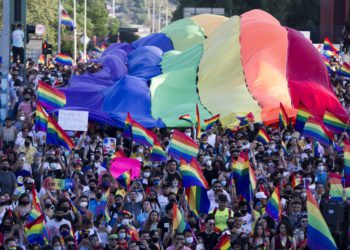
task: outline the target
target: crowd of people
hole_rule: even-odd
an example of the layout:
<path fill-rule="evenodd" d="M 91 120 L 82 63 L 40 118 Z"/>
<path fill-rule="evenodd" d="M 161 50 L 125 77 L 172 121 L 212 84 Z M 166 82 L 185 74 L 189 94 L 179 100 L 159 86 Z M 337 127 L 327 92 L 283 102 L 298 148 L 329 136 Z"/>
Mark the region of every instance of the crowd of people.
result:
<path fill-rule="evenodd" d="M 282 131 L 276 126 L 266 126 L 261 123 L 250 124 L 234 131 L 221 127 L 219 123 L 205 131 L 197 141 L 199 148 L 197 160 L 209 185 L 207 193 L 210 204 L 209 213 L 198 214 L 188 209 L 178 162 L 170 157 L 164 162 L 150 161 L 151 149 L 143 145 L 136 144 L 123 136 L 123 129 L 91 122 L 87 132 L 69 132 L 76 147 L 70 152 L 58 145 L 46 145 L 45 132 L 34 130 L 38 80 L 55 87 L 67 85 L 71 75 L 99 71 L 99 65 L 81 64 L 74 68 L 50 63 L 46 66 L 40 65 L 29 59 L 27 63 L 27 85 L 23 84 L 23 74 L 20 62 L 12 65 L 9 80 L 10 97 L 9 114 L 0 130 L 0 249 L 52 249 L 56 250 L 71 249 L 190 250 L 215 249 L 223 236 L 229 235 L 231 249 L 237 250 L 242 249 L 267 250 L 308 249 L 306 198 L 306 183 L 320 206 L 329 201 L 328 173 L 343 173 L 343 152 L 337 147 L 323 147 L 320 143 L 316 153 L 310 139 L 305 138 L 290 125 Z M 112 154 L 104 149 L 103 138 L 112 137 L 117 140 L 117 150 L 123 151 L 128 157 L 141 161 L 141 175 L 126 187 L 117 182 L 108 171 Z M 242 151 L 248 152 L 250 164 L 255 171 L 257 183 L 252 200 L 248 202 L 237 194 L 235 185 L 231 182 L 232 162 L 236 160 Z M 25 228 L 28 214 L 33 210 L 33 193 L 38 197 L 45 218 L 48 235 L 46 248 L 38 242 L 29 242 Z M 282 213 L 281 221 L 275 221 L 265 213 L 266 203 L 276 186 L 280 186 Z M 343 105 L 348 109 L 350 101 L 350 82 L 333 74 L 331 78 L 336 93 Z M 177 204 L 189 226 L 182 232 L 172 229 L 173 204 Z M 157 135 L 163 149 L 168 152 L 173 130 L 169 128 L 154 128 L 153 132 Z M 72 179 L 75 187 L 60 190 L 46 184 L 48 177 L 59 179 Z M 254 139 L 262 126 L 270 137 L 270 141 L 266 146 Z M 92 208 L 97 208 L 108 191 L 107 209 L 101 211 Z M 182 130 L 189 137 L 194 137 L 193 128 L 189 127 Z M 335 140 L 335 145 L 341 145 L 345 133 Z M 281 148 L 281 141 L 287 146 L 287 153 Z"/>

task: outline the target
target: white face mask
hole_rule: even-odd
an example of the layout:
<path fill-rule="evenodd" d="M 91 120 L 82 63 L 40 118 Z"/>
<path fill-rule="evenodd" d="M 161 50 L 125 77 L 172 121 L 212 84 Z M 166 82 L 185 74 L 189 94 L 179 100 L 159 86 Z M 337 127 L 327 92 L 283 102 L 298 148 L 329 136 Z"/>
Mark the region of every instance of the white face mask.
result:
<path fill-rule="evenodd" d="M 62 247 L 60 246 L 57 246 L 53 247 L 53 250 L 62 250 Z"/>
<path fill-rule="evenodd" d="M 226 180 L 222 180 L 221 183 L 222 186 L 226 186 Z"/>
<path fill-rule="evenodd" d="M 144 172 L 144 174 L 143 174 L 145 178 L 149 178 L 150 176 L 150 172 Z"/>
<path fill-rule="evenodd" d="M 124 239 L 126 237 L 126 233 L 119 233 L 118 235 L 120 239 Z"/>
<path fill-rule="evenodd" d="M 88 204 L 88 202 L 80 202 L 80 206 L 86 208 Z"/>
<path fill-rule="evenodd" d="M 207 166 L 211 166 L 212 162 L 211 160 L 208 160 L 206 163 Z"/>
<path fill-rule="evenodd" d="M 143 148 L 139 148 L 138 150 L 139 151 L 137 152 L 142 154 L 143 152 Z"/>
<path fill-rule="evenodd" d="M 51 163 L 49 164 L 51 169 L 55 169 L 54 170 L 58 168 L 58 163 Z"/>
<path fill-rule="evenodd" d="M 129 225 L 129 219 L 123 219 L 121 223 L 123 225 Z"/>
<path fill-rule="evenodd" d="M 318 168 L 319 171 L 324 171 L 324 166 L 323 165 L 319 165 Z"/>
<path fill-rule="evenodd" d="M 191 132 L 185 132 L 185 134 L 189 137 L 191 137 Z"/>
<path fill-rule="evenodd" d="M 193 242 L 193 237 L 186 237 L 185 240 L 186 244 L 192 244 Z"/>
<path fill-rule="evenodd" d="M 20 116 L 19 119 L 20 121 L 24 121 L 25 120 L 25 116 Z"/>

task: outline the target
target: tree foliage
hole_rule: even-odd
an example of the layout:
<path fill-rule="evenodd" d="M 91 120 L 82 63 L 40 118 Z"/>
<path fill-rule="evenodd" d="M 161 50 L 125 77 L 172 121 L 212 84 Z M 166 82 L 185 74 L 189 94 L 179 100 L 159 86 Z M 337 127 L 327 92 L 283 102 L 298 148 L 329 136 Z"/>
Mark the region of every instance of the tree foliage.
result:
<path fill-rule="evenodd" d="M 238 15 L 253 9 L 261 9 L 269 13 L 275 17 L 284 25 L 300 30 L 308 30 L 312 31 L 312 36 L 317 39 L 318 35 L 317 34 L 319 25 L 320 5 L 320 0 L 309 0 L 305 1 L 299 0 L 243 0 L 245 1 L 239 0 L 179 0 L 179 4 L 173 15 L 173 21 L 183 18 L 183 7 L 218 7 L 225 8 L 225 12 L 227 16 Z"/>
<path fill-rule="evenodd" d="M 56 47 L 57 45 L 58 12 L 58 0 L 27 0 L 27 23 L 35 25 L 37 24 L 41 24 L 45 25 L 48 41 Z M 88 0 L 87 5 L 87 34 L 90 38 L 94 36 L 103 37 L 109 34 L 114 35 L 116 34 L 119 28 L 119 23 L 117 19 L 111 20 L 108 16 L 108 12 L 105 7 L 105 0 Z M 84 28 L 84 0 L 76 0 L 77 4 L 77 32 L 82 35 Z M 62 26 L 62 48 L 66 50 L 72 50 L 73 32 L 66 30 Z M 61 0 L 62 4 L 72 18 L 73 18 L 73 0 Z M 79 36 L 78 38 L 78 46 L 79 44 Z"/>

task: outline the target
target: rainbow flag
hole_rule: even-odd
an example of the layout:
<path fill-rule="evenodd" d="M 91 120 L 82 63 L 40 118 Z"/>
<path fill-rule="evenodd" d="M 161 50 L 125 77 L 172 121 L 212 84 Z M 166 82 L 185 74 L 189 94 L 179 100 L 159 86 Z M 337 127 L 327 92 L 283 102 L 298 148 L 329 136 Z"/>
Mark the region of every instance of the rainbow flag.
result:
<path fill-rule="evenodd" d="M 209 130 L 213 125 L 218 123 L 220 118 L 220 114 L 218 114 L 208 119 L 205 119 L 204 122 L 206 126 L 206 130 Z"/>
<path fill-rule="evenodd" d="M 279 128 L 282 130 L 286 129 L 288 125 L 288 116 L 282 103 L 280 103 L 279 120 Z"/>
<path fill-rule="evenodd" d="M 327 50 L 323 52 L 322 55 L 324 57 L 328 59 L 332 59 L 330 58 L 335 57 L 337 58 L 339 56 L 337 54 L 329 50 Z"/>
<path fill-rule="evenodd" d="M 276 186 L 273 193 L 272 194 L 267 202 L 266 207 L 266 213 L 273 219 L 277 221 L 280 221 L 281 217 L 281 212 L 282 212 L 280 200 L 280 191 L 278 186 Z"/>
<path fill-rule="evenodd" d="M 164 151 L 162 147 L 157 138 L 155 138 L 150 158 L 151 161 L 163 162 L 167 161 L 167 156 Z"/>
<path fill-rule="evenodd" d="M 232 174 L 236 184 L 236 192 L 246 199 L 249 203 L 252 197 L 251 195 L 252 195 L 251 191 L 252 191 L 251 185 L 250 172 L 249 174 L 250 165 L 248 157 L 248 153 L 244 151 L 242 151 L 239 156 L 237 160 L 233 162 L 232 167 Z"/>
<path fill-rule="evenodd" d="M 141 144 L 149 147 L 153 146 L 154 138 L 153 133 L 149 131 L 140 124 L 135 121 L 133 121 L 132 124 L 132 131 L 133 141 L 139 144 Z"/>
<path fill-rule="evenodd" d="M 346 200 L 350 201 L 350 187 L 347 187 L 344 189 L 345 195 Z"/>
<path fill-rule="evenodd" d="M 344 191 L 341 180 L 342 178 L 340 174 L 334 173 L 329 173 L 328 175 L 330 187 L 330 199 L 336 201 L 343 201 L 343 195 Z"/>
<path fill-rule="evenodd" d="M 38 83 L 38 100 L 42 106 L 49 110 L 52 110 L 61 108 L 65 106 L 66 102 L 66 97 L 64 93 L 46 84 L 39 80 Z"/>
<path fill-rule="evenodd" d="M 256 140 L 259 141 L 265 145 L 266 145 L 270 142 L 270 138 L 268 134 L 267 134 L 265 130 L 261 129 L 260 129 L 256 137 Z"/>
<path fill-rule="evenodd" d="M 183 133 L 175 129 L 174 130 L 173 135 L 170 144 L 168 152 L 169 155 L 179 160 L 183 159 L 187 162 L 191 162 L 192 158 L 196 158 L 198 153 L 199 147 L 194 141 Z"/>
<path fill-rule="evenodd" d="M 307 203 L 308 221 L 307 234 L 308 232 L 307 243 L 310 249 L 324 250 L 337 250 L 337 246 L 323 217 L 320 211 L 317 203 L 314 197 L 309 189 L 307 189 Z"/>
<path fill-rule="evenodd" d="M 334 71 L 331 66 L 330 62 L 328 58 L 323 56 L 324 57 L 322 57 L 325 64 L 328 72 L 331 73 L 335 72 Z"/>
<path fill-rule="evenodd" d="M 302 183 L 302 179 L 300 177 L 296 177 L 293 173 L 291 183 L 293 188 L 294 188 Z"/>
<path fill-rule="evenodd" d="M 35 129 L 37 131 L 42 131 L 46 132 L 47 130 L 48 116 L 49 116 L 45 110 L 40 103 L 41 102 L 37 102 L 36 109 Z"/>
<path fill-rule="evenodd" d="M 123 151 L 119 149 L 116 151 L 115 152 L 111 157 L 112 160 L 119 157 L 127 157 Z"/>
<path fill-rule="evenodd" d="M 340 134 L 344 132 L 346 129 L 346 124 L 330 112 L 326 111 L 323 118 L 323 122 L 324 124 L 328 129 L 334 133 Z"/>
<path fill-rule="evenodd" d="M 296 119 L 295 129 L 300 132 L 302 132 L 303 129 L 306 122 L 309 117 L 313 117 L 312 115 L 305 106 L 301 103 L 299 103 Z"/>
<path fill-rule="evenodd" d="M 214 250 L 230 250 L 231 248 L 230 235 L 226 234 L 225 234 L 221 236 L 219 241 L 217 245 L 212 249 Z"/>
<path fill-rule="evenodd" d="M 118 177 L 116 179 L 123 187 L 128 188 L 130 186 L 131 180 L 131 174 L 129 169 L 128 171 L 127 171 L 123 173 Z"/>
<path fill-rule="evenodd" d="M 257 182 L 256 178 L 255 171 L 250 165 L 249 168 L 249 172 L 250 186 L 252 191 L 256 190 Z"/>
<path fill-rule="evenodd" d="M 189 229 L 189 226 L 186 221 L 183 215 L 179 209 L 176 203 L 174 203 L 173 206 L 173 212 L 172 225 L 172 229 L 182 233 L 183 232 L 187 229 Z"/>
<path fill-rule="evenodd" d="M 70 56 L 60 53 L 56 54 L 56 55 L 54 59 L 55 62 L 60 64 L 68 66 L 72 66 L 74 61 Z"/>
<path fill-rule="evenodd" d="M 244 127 L 250 124 L 250 123 L 254 123 L 255 117 L 254 119 L 254 115 L 250 112 L 245 116 L 241 117 L 237 116 L 237 119 L 240 121 L 239 126 L 240 127 Z"/>
<path fill-rule="evenodd" d="M 350 77 L 350 65 L 348 63 L 344 62 L 343 65 L 342 64 L 338 71 L 338 74 L 345 77 Z"/>
<path fill-rule="evenodd" d="M 94 48 L 94 52 L 95 51 L 99 53 L 103 53 L 105 49 L 103 49 L 103 48 L 96 45 Z"/>
<path fill-rule="evenodd" d="M 197 163 L 193 157 L 189 167 L 185 161 L 181 161 L 180 169 L 182 176 L 182 181 L 183 187 L 197 186 L 209 189 L 209 186 L 204 176 L 202 171 Z"/>
<path fill-rule="evenodd" d="M 183 120 L 192 124 L 191 118 L 189 114 L 184 114 L 186 115 L 183 115 L 178 118 L 179 120 Z"/>
<path fill-rule="evenodd" d="M 129 112 L 128 113 L 125 120 L 124 127 L 123 137 L 126 138 L 131 137 L 132 133 L 132 125 L 133 121 Z"/>
<path fill-rule="evenodd" d="M 332 44 L 331 40 L 327 37 L 325 37 L 323 45 L 323 50 L 329 50 L 334 53 L 337 54 L 339 53 L 339 49 L 338 49 Z"/>
<path fill-rule="evenodd" d="M 74 30 L 75 26 L 73 19 L 69 16 L 68 12 L 66 11 L 62 5 L 60 6 L 61 10 L 61 25 L 65 26 L 66 27 L 70 30 Z"/>
<path fill-rule="evenodd" d="M 44 65 L 45 63 L 45 58 L 43 54 L 41 54 L 38 59 L 37 65 L 38 64 Z"/>
<path fill-rule="evenodd" d="M 74 144 L 70 138 L 67 134 L 52 117 L 48 117 L 47 136 L 46 140 L 47 144 L 59 145 L 64 146 L 66 149 L 71 150 L 73 147 L 74 149 Z"/>
<path fill-rule="evenodd" d="M 196 138 L 199 139 L 201 135 L 201 126 L 200 115 L 198 107 L 198 104 L 196 104 Z"/>
<path fill-rule="evenodd" d="M 82 210 L 75 202 L 71 200 L 67 192 L 66 195 L 63 196 L 68 200 L 69 205 L 72 210 L 73 213 L 76 214 L 85 215 L 85 211 Z"/>
<path fill-rule="evenodd" d="M 281 148 L 284 153 L 284 154 L 288 155 L 288 150 L 284 142 L 282 140 L 281 142 Z"/>
<path fill-rule="evenodd" d="M 37 193 L 34 187 L 33 187 L 31 191 L 32 195 L 32 209 L 29 214 L 27 218 L 26 219 L 26 225 L 30 225 L 34 223 L 41 215 L 42 214 L 42 210 L 40 204 L 39 198 L 37 197 Z"/>
<path fill-rule="evenodd" d="M 344 167 L 345 185 L 343 185 L 347 188 L 348 187 L 350 187 L 350 142 L 347 140 L 345 140 L 344 143 Z"/>
<path fill-rule="evenodd" d="M 47 241 L 48 243 L 48 238 L 47 229 L 45 229 L 45 217 L 43 213 L 42 213 L 39 218 L 38 218 L 30 225 L 25 225 L 25 227 L 24 231 L 28 241 L 30 244 L 35 243 L 39 243 L 41 246 L 46 245 Z"/>
<path fill-rule="evenodd" d="M 189 206 L 190 210 L 195 212 L 198 214 L 208 214 L 210 206 L 210 202 L 207 194 L 207 190 L 204 188 L 197 186 L 191 186 L 187 188 L 185 188 L 185 192 Z"/>
<path fill-rule="evenodd" d="M 332 144 L 332 140 L 333 136 L 325 127 L 322 123 L 318 122 L 316 119 L 309 117 L 306 123 L 302 132 L 302 135 L 309 138 L 316 140 L 321 143 L 328 146 Z"/>

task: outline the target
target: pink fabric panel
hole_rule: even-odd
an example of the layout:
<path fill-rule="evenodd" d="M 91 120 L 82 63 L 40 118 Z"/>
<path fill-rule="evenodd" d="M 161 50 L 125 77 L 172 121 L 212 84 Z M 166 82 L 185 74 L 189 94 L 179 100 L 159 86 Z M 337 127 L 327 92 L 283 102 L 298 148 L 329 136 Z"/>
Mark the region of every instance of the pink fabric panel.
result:
<path fill-rule="evenodd" d="M 327 110 L 331 112 L 346 122 L 348 115 L 334 94 L 329 78 L 326 67 L 319 53 L 309 41 L 305 39 L 301 33 L 287 27 L 289 44 L 288 49 L 287 75 L 293 106 L 298 107 L 300 101 L 313 113 L 313 115 L 321 119 L 322 119 L 324 112 Z"/>

